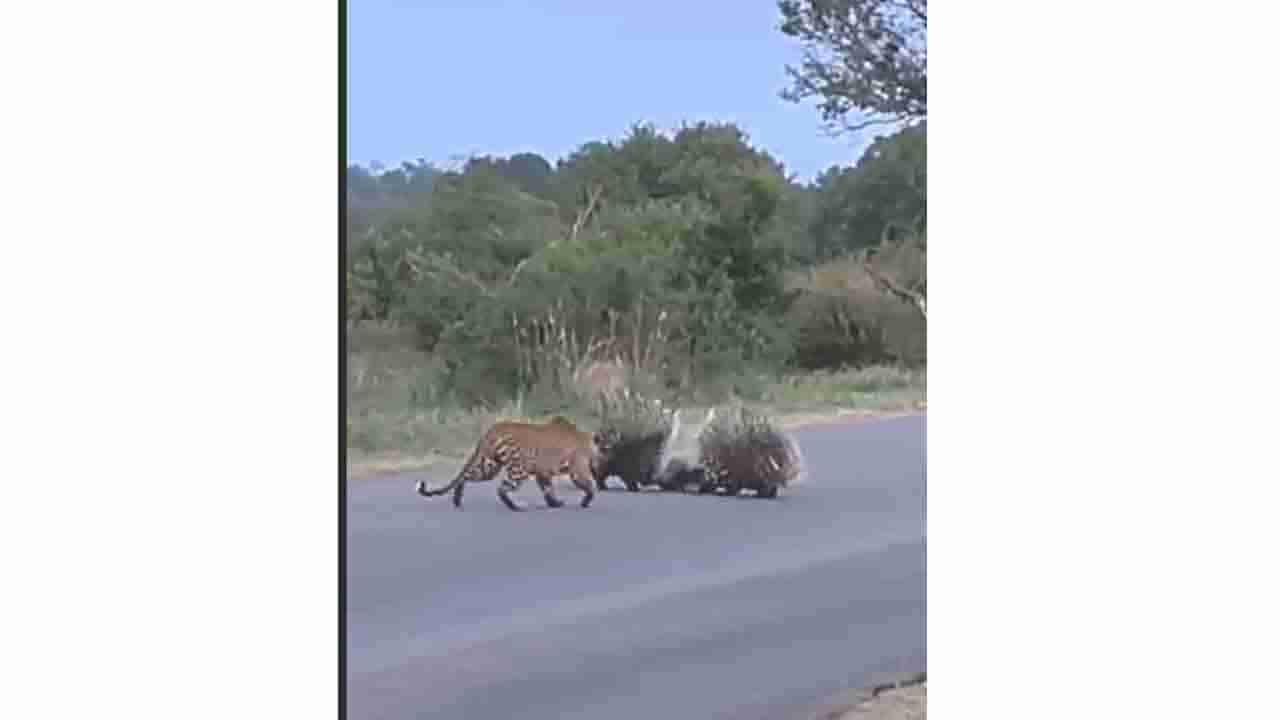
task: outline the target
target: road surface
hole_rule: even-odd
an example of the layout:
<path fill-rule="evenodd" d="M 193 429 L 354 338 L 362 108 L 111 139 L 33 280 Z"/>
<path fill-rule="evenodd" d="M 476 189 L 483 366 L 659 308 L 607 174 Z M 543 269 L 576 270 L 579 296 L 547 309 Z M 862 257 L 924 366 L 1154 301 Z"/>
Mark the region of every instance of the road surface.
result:
<path fill-rule="evenodd" d="M 926 418 L 922 415 L 864 423 L 821 425 L 795 432 L 809 469 L 808 482 L 770 500 L 624 491 L 599 493 L 591 507 L 579 509 L 576 489 L 557 481 L 564 509 L 546 510 L 535 484 L 528 481 L 517 495 L 531 511 L 513 514 L 498 502 L 495 482 L 469 486 L 461 512 L 444 496 L 424 499 L 413 492 L 418 473 L 349 482 L 348 490 L 347 661 L 348 717 L 357 720 L 424 718 L 587 720 L 758 718 L 788 720 L 830 693 L 899 673 L 926 670 Z M 430 474 L 432 487 L 449 481 L 446 471 Z"/>

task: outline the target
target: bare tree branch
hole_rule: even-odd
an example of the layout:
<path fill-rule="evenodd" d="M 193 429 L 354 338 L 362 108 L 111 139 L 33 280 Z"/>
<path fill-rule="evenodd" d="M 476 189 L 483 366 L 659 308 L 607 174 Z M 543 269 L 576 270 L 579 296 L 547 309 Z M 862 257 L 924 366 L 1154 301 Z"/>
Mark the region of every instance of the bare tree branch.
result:
<path fill-rule="evenodd" d="M 856 133 L 871 127 L 881 125 L 890 125 L 905 122 L 906 118 L 895 116 L 873 116 L 858 122 L 851 122 L 844 118 L 823 122 L 823 132 L 827 137 L 836 138 L 842 135 Z"/>
<path fill-rule="evenodd" d="M 888 293 L 914 306 L 922 317 L 927 320 L 926 307 L 926 297 L 918 292 L 914 292 L 903 287 L 875 268 L 868 257 L 864 256 L 861 261 L 862 266 L 877 284 Z"/>
<path fill-rule="evenodd" d="M 496 297 L 495 292 L 477 277 L 458 268 L 447 256 L 433 253 L 426 253 L 415 250 L 408 250 L 405 256 L 414 272 L 430 274 L 437 276 L 444 274 L 462 282 L 473 286 L 486 296 L 492 298 Z"/>
<path fill-rule="evenodd" d="M 603 190 L 603 186 L 596 186 L 589 194 L 586 207 L 578 213 L 577 217 L 566 239 L 571 243 L 575 241 L 578 234 L 594 210 Z M 539 254 L 559 245 L 562 239 L 556 239 L 520 261 L 513 270 L 507 282 L 507 287 L 512 287 L 528 261 Z"/>
<path fill-rule="evenodd" d="M 578 215 L 569 235 L 569 241 L 573 242 L 581 228 L 592 213 L 603 191 L 603 185 L 598 185 L 590 192 L 587 205 Z"/>

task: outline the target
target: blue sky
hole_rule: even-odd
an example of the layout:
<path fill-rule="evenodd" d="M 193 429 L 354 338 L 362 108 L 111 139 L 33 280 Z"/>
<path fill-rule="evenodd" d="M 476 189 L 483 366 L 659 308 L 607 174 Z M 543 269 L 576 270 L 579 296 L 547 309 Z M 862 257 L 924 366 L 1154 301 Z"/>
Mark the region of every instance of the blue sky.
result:
<path fill-rule="evenodd" d="M 348 0 L 348 161 L 366 164 L 374 160 L 389 165 L 421 157 L 440 165 L 469 154 L 507 155 L 524 151 L 538 152 L 552 162 L 586 141 L 621 138 L 634 122 L 652 122 L 660 128 L 674 128 L 684 121 L 734 121 L 749 134 L 752 144 L 766 149 L 805 181 L 832 164 L 852 164 L 867 141 L 824 138 L 814 106 L 784 102 L 777 94 L 786 85 L 785 64 L 798 62 L 799 48 L 776 29 L 778 14 L 774 0 L 700 0 L 602 3 L 583 0 L 544 0 L 534 3 L 485 1 Z"/>

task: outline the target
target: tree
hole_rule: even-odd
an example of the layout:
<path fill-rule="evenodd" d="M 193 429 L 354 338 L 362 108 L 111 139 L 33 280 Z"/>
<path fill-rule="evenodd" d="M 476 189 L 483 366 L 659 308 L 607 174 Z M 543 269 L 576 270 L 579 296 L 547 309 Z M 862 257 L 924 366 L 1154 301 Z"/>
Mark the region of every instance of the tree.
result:
<path fill-rule="evenodd" d="M 875 124 L 890 124 L 926 118 L 927 72 L 927 0 L 780 0 L 781 32 L 803 42 L 803 56 L 800 68 L 786 67 L 793 84 L 782 92 L 783 98 L 795 102 L 812 97 L 821 98 L 818 106 L 827 129 L 834 134 L 858 131 Z M 851 122 L 849 115 L 858 114 Z"/>
<path fill-rule="evenodd" d="M 603 188 L 603 204 L 635 205 L 650 200 L 672 197 L 679 193 L 662 177 L 676 160 L 676 149 L 672 140 L 662 134 L 651 124 L 636 123 L 621 141 L 596 141 L 585 143 L 559 162 L 556 174 L 555 198 L 570 216 L 588 188 Z"/>
<path fill-rule="evenodd" d="M 781 273 L 786 251 L 779 241 L 784 235 L 775 231 L 778 212 L 788 188 L 783 166 L 766 151 L 751 146 L 747 134 L 732 123 L 699 122 L 683 126 L 669 138 L 647 125 L 635 125 L 623 141 L 585 144 L 561 162 L 557 170 L 561 208 L 573 208 L 572 199 L 583 197 L 587 188 L 602 188 L 601 206 L 636 206 L 655 201 L 677 201 L 701 205 L 713 218 L 694 240 L 687 238 L 680 250 L 698 286 L 708 286 L 718 273 L 723 272 L 740 309 L 749 313 L 773 311 L 782 296 Z"/>
<path fill-rule="evenodd" d="M 700 241 L 684 248 L 700 284 L 710 283 L 719 271 L 725 273 L 738 307 L 749 314 L 776 311 L 783 294 L 782 278 L 785 250 L 769 236 L 785 192 L 786 182 L 783 166 L 765 151 L 751 147 L 744 132 L 732 124 L 697 123 L 683 128 L 674 136 L 675 162 L 661 177 L 679 195 L 705 203 L 716 216 Z"/>
<path fill-rule="evenodd" d="M 927 143 L 926 125 L 922 122 L 892 135 L 879 138 L 864 153 L 855 166 L 842 168 L 834 166 L 821 174 L 816 181 L 816 207 L 812 217 L 810 232 L 818 259 L 824 260 L 867 248 L 881 242 L 887 232 L 900 235 L 902 230 L 917 231 L 925 225 L 926 213 L 927 165 L 926 161 Z"/>
<path fill-rule="evenodd" d="M 535 153 L 524 152 L 510 156 L 501 167 L 500 172 L 524 191 L 537 196 L 546 197 L 553 168 L 545 158 Z"/>
<path fill-rule="evenodd" d="M 392 214 L 410 208 L 426 208 L 433 190 L 433 185 L 442 172 L 424 160 L 420 159 L 415 163 L 403 163 L 398 169 L 373 171 L 376 165 L 366 168 L 357 164 L 349 166 L 346 171 L 348 241 L 356 242 Z"/>
<path fill-rule="evenodd" d="M 482 155 L 469 158 L 460 172 L 464 175 L 476 176 L 486 174 L 501 179 L 514 188 L 545 199 L 552 170 L 550 163 L 539 154 L 525 152 L 506 157 Z"/>

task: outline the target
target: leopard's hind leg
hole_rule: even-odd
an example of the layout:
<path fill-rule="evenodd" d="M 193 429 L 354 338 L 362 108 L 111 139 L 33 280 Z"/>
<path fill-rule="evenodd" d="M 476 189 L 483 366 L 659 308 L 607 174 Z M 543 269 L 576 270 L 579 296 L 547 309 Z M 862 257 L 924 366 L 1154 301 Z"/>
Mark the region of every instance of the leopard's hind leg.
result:
<path fill-rule="evenodd" d="M 461 508 L 464 489 L 468 482 L 487 482 L 493 479 L 501 469 L 502 465 L 497 461 L 489 457 L 482 457 L 479 462 L 477 474 L 475 478 L 460 483 L 455 487 L 452 497 L 453 505 L 457 508 Z"/>
<path fill-rule="evenodd" d="M 502 480 L 497 490 L 498 497 L 504 505 L 513 511 L 521 511 L 525 509 L 510 497 L 510 493 L 517 491 L 529 475 L 528 471 L 517 463 L 512 463 L 507 466 L 507 477 Z"/>

